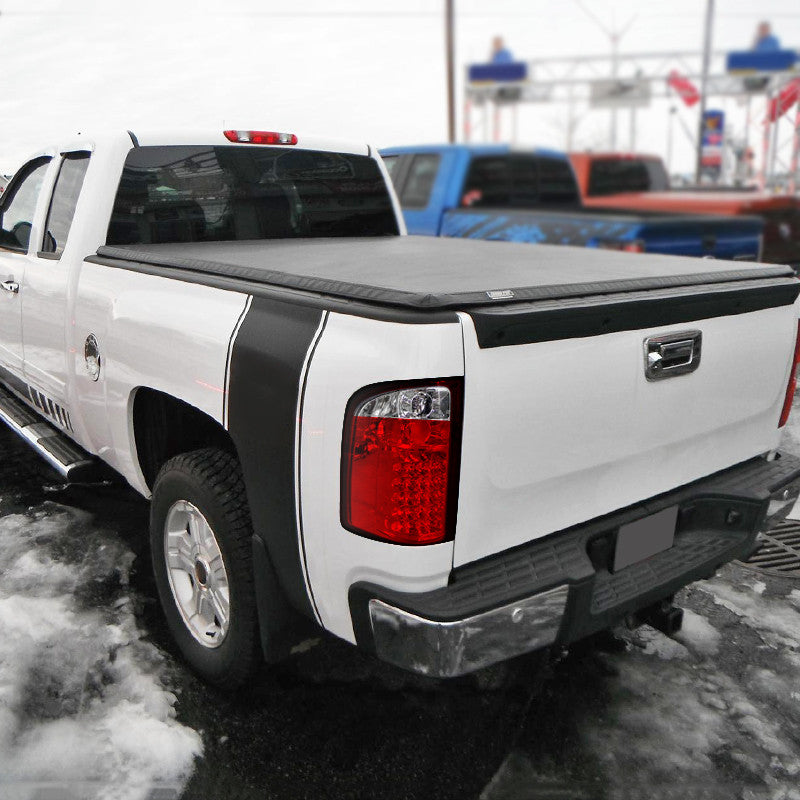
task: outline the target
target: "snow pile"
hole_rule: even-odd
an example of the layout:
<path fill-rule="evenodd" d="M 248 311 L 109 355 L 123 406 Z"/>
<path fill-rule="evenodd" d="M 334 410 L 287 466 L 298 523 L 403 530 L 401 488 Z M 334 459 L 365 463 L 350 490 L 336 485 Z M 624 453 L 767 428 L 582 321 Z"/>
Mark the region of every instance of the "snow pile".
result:
<path fill-rule="evenodd" d="M 618 630 L 625 646 L 596 652 L 590 661 L 573 660 L 561 676 L 565 719 L 576 728 L 577 737 L 566 736 L 565 768 L 590 783 L 553 796 L 587 797 L 602 796 L 610 800 L 693 798 L 759 800 L 800 800 L 800 590 L 794 589 L 785 597 L 776 596 L 764 581 L 743 582 L 730 575 L 697 584 L 721 608 L 710 619 L 697 611 L 685 610 L 683 630 L 672 639 L 645 625 L 633 632 Z M 534 748 L 530 753 L 520 748 L 511 753 L 482 795 L 482 800 L 497 800 L 521 796 L 546 783 L 551 764 Z M 527 726 L 546 737 L 547 728 L 539 729 L 534 699 Z M 568 692 L 575 680 L 585 680 L 593 689 L 576 692 L 574 701 Z M 592 792 L 593 785 L 602 786 L 602 792 Z"/>
<path fill-rule="evenodd" d="M 81 786 L 80 797 L 134 799 L 149 797 L 154 787 L 181 789 L 203 747 L 199 735 L 175 721 L 175 697 L 161 682 L 167 668 L 162 655 L 154 646 L 140 638 L 127 589 L 129 570 L 134 556 L 119 540 L 92 528 L 87 515 L 49 503 L 32 514 L 0 517 L 0 698 L 0 797 L 32 797 L 36 786 Z"/>
<path fill-rule="evenodd" d="M 676 640 L 686 645 L 689 649 L 702 656 L 711 656 L 718 653 L 721 635 L 705 618 L 689 609 L 684 609 L 684 617 L 681 631 L 675 636 Z"/>
<path fill-rule="evenodd" d="M 744 584 L 737 588 L 722 580 L 716 579 L 698 584 L 698 588 L 712 595 L 714 602 L 729 610 L 741 619 L 743 623 L 756 631 L 766 644 L 779 650 L 788 648 L 800 651 L 800 613 L 784 603 L 764 599 L 765 584 L 758 582 L 751 586 Z M 795 592 L 788 598 L 795 603 Z"/>

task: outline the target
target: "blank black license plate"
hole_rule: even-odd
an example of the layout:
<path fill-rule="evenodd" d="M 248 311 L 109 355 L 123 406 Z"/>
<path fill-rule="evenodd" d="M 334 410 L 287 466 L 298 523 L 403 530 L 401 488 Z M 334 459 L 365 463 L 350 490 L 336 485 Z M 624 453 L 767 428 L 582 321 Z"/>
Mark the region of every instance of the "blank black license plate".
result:
<path fill-rule="evenodd" d="M 674 506 L 631 523 L 621 526 L 618 531 L 614 563 L 614 572 L 643 560 L 672 547 L 674 539 L 679 507 Z"/>

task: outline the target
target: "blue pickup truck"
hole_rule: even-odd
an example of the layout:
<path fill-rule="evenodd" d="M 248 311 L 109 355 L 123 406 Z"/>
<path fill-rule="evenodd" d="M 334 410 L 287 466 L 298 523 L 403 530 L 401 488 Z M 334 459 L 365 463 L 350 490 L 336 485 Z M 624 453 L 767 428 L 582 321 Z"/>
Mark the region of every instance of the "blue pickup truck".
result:
<path fill-rule="evenodd" d="M 544 149 L 517 150 L 505 145 L 436 145 L 385 148 L 381 151 L 400 200 L 409 234 L 536 243 L 561 244 L 622 250 L 754 261 L 760 260 L 763 222 L 760 218 L 611 211 L 582 208 L 578 185 L 567 155 Z"/>

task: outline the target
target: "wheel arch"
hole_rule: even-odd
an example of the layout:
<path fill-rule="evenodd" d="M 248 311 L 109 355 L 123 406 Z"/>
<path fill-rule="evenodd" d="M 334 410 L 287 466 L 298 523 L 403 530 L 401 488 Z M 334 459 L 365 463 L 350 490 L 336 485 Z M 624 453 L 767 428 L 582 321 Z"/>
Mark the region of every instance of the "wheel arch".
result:
<path fill-rule="evenodd" d="M 162 391 L 146 386 L 139 386 L 132 391 L 130 397 L 132 436 L 134 447 L 134 460 L 140 471 L 148 489 L 152 490 L 158 472 L 165 462 L 177 455 L 206 447 L 216 447 L 230 453 L 238 459 L 236 447 L 228 431 L 215 419 L 203 411 L 181 399 Z"/>

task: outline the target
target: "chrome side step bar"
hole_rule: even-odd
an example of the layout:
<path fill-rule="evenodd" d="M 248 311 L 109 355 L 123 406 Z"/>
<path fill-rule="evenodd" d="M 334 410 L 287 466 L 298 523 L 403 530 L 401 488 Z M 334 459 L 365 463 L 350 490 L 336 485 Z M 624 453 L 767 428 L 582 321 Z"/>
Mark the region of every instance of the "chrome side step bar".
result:
<path fill-rule="evenodd" d="M 0 387 L 0 419 L 24 440 L 68 482 L 84 482 L 97 479 L 97 461 L 65 435 L 43 419 L 8 390 L 4 387 Z"/>

